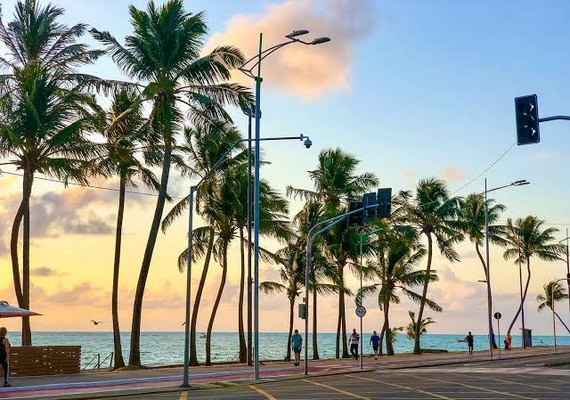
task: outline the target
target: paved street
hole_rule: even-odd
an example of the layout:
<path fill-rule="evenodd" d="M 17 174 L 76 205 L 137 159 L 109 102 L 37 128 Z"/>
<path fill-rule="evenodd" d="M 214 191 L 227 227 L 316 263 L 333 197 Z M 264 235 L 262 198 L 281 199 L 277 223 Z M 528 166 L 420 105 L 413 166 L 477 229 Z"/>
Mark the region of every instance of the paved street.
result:
<path fill-rule="evenodd" d="M 554 375 L 505 373 L 470 373 L 466 372 L 456 373 L 451 368 L 447 371 L 435 370 L 417 370 L 357 373 L 254 385 L 248 385 L 219 389 L 192 390 L 189 397 L 187 392 L 181 392 L 158 395 L 125 397 L 131 399 L 160 399 L 183 400 L 188 398 L 197 399 L 351 399 L 504 399 L 568 399 L 570 391 L 570 375 L 562 377 Z"/>

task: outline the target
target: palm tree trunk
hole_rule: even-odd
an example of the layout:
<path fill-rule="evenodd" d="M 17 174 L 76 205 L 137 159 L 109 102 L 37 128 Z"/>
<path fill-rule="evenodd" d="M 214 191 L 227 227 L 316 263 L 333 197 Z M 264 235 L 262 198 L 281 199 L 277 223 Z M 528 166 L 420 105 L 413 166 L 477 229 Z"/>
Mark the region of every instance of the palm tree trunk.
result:
<path fill-rule="evenodd" d="M 480 252 L 479 247 L 477 243 L 475 243 L 476 252 L 481 262 L 484 272 L 486 283 L 487 295 L 488 309 L 493 310 L 492 303 L 492 297 L 491 288 L 488 271 L 484 260 Z M 497 346 L 494 333 L 493 327 L 491 322 L 489 322 L 489 333 L 491 337 L 493 349 L 497 349 Z M 490 314 L 487 318 L 491 318 Z"/>
<path fill-rule="evenodd" d="M 114 351 L 114 368 L 117 369 L 125 366 L 122 350 L 118 311 L 118 302 L 119 280 L 122 234 L 122 228 L 125 202 L 126 176 L 122 175 L 120 177 L 118 207 L 116 229 L 115 248 L 113 272 L 112 285 L 112 321 L 113 329 Z"/>
<path fill-rule="evenodd" d="M 208 241 L 208 246 L 200 279 L 197 290 L 191 318 L 190 335 L 190 358 L 189 362 L 191 366 L 196 366 L 200 365 L 197 359 L 196 342 L 196 331 L 198 315 L 203 290 L 205 286 L 211 258 L 214 242 L 214 231 L 210 228 L 210 235 Z"/>
<path fill-rule="evenodd" d="M 211 338 L 213 326 L 219 305 L 222 296 L 226 281 L 227 275 L 227 255 L 228 243 L 224 241 L 222 252 L 222 275 L 219 288 L 216 297 L 211 314 L 208 325 L 207 329 L 206 346 L 206 360 L 205 365 L 210 366 L 211 364 Z"/>
<path fill-rule="evenodd" d="M 317 322 L 317 301 L 318 295 L 316 290 L 313 290 L 313 311 L 312 315 L 313 321 L 313 333 L 312 337 L 313 353 L 313 360 L 319 360 L 318 345 Z"/>
<path fill-rule="evenodd" d="M 386 331 L 385 327 L 385 323 L 384 323 L 380 333 L 379 340 L 379 355 L 382 356 L 383 354 L 383 346 L 384 336 Z"/>
<path fill-rule="evenodd" d="M 143 300 L 145 287 L 160 226 L 164 209 L 166 199 L 170 168 L 171 160 L 172 147 L 169 140 L 165 140 L 164 153 L 160 185 L 154 214 L 143 258 L 140 271 L 135 294 L 133 308 L 129 363 L 130 366 L 141 366 L 140 349 L 140 338 Z"/>
<path fill-rule="evenodd" d="M 241 363 L 247 363 L 247 348 L 245 338 L 244 327 L 243 310 L 244 298 L 245 276 L 245 255 L 244 248 L 245 244 L 244 233 L 243 228 L 239 227 L 240 243 L 240 282 L 238 300 L 238 329 L 239 351 L 239 359 Z"/>
<path fill-rule="evenodd" d="M 286 349 L 286 354 L 285 361 L 290 361 L 291 359 L 291 340 L 293 328 L 294 318 L 294 309 L 295 299 L 290 297 L 289 302 L 289 325 L 287 342 Z"/>
<path fill-rule="evenodd" d="M 427 298 L 427 294 L 429 283 L 427 279 L 424 286 L 417 319 L 415 336 L 414 343 L 414 354 L 421 354 L 420 334 L 421 326 L 421 322 L 423 317 L 423 313 L 425 305 L 425 299 Z M 426 235 L 428 240 L 428 253 L 426 269 L 426 274 L 429 275 L 431 268 L 432 259 L 433 251 L 433 244 L 431 234 L 427 233 Z"/>
<path fill-rule="evenodd" d="M 344 295 L 344 289 L 340 300 L 340 308 L 342 335 L 343 350 L 342 357 L 345 358 L 349 358 L 348 346 L 347 341 L 346 315 L 346 311 Z M 343 285 L 343 290 L 344 288 L 344 283 Z"/>
<path fill-rule="evenodd" d="M 337 326 L 336 331 L 335 356 L 336 359 L 340 358 L 340 340 L 341 320 L 341 313 L 340 306 L 338 308 Z M 339 299 L 339 303 L 340 305 L 340 300 Z"/>
<path fill-rule="evenodd" d="M 25 208 L 23 220 L 23 254 L 22 277 L 22 286 L 23 302 L 20 307 L 27 309 L 30 309 L 30 208 L 29 206 L 33 181 L 33 173 L 27 168 L 24 173 L 24 185 L 29 187 L 24 189 L 24 193 L 27 188 L 29 193 L 25 204 Z M 30 323 L 30 317 L 22 317 L 22 346 L 31 346 L 32 344 L 31 328 Z"/>
<path fill-rule="evenodd" d="M 531 277 L 530 262 L 529 258 L 528 257 L 526 261 L 527 263 L 527 279 L 525 285 L 525 287 L 519 308 L 518 308 L 516 313 L 508 328 L 507 332 L 509 335 L 519 315 L 520 314 L 525 301 Z"/>
<path fill-rule="evenodd" d="M 386 351 L 388 356 L 390 356 L 394 355 L 394 349 L 392 339 L 390 332 L 389 319 L 389 307 L 390 303 L 389 302 L 385 302 L 384 307 L 384 314 L 385 320 L 384 329 L 386 333 Z"/>

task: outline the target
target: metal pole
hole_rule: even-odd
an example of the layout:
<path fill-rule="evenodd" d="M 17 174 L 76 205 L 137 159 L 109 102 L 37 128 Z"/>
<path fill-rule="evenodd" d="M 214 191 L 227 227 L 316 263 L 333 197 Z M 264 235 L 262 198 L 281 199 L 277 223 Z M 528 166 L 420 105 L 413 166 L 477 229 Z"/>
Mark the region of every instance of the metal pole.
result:
<path fill-rule="evenodd" d="M 497 323 L 498 337 L 498 350 L 499 358 L 501 358 L 501 342 L 500 319 L 497 319 Z"/>
<path fill-rule="evenodd" d="M 519 246 L 519 278 L 520 290 L 521 312 L 522 334 L 522 346 L 524 350 L 526 348 L 525 335 L 525 325 L 524 312 L 523 295 L 522 274 L 522 262 L 521 258 L 520 245 Z"/>
<path fill-rule="evenodd" d="M 490 358 L 493 358 L 492 316 L 492 299 L 489 295 L 491 285 L 490 274 L 490 268 L 489 245 L 489 221 L 488 210 L 487 187 L 487 178 L 485 178 L 485 193 L 484 197 L 485 205 L 485 233 L 486 255 L 487 276 L 488 294 L 488 325 L 489 347 L 489 354 Z"/>
<path fill-rule="evenodd" d="M 361 235 L 360 238 L 360 292 L 362 295 L 363 279 L 363 269 L 362 271 L 363 265 L 363 236 L 365 235 Z M 363 369 L 363 319 L 364 318 L 360 317 L 360 369 Z M 362 300 L 360 305 L 362 306 Z"/>
<path fill-rule="evenodd" d="M 552 284 L 551 291 L 551 306 L 552 310 L 553 328 L 553 350 L 555 354 L 557 352 L 556 333 L 555 309 L 554 293 L 554 289 L 558 281 L 557 281 Z"/>
<path fill-rule="evenodd" d="M 259 56 L 258 73 L 256 79 L 255 108 L 255 171 L 254 194 L 254 294 L 254 346 L 255 350 L 254 369 L 254 378 L 258 381 L 260 377 L 259 370 L 259 210 L 260 206 L 259 202 L 260 194 L 260 138 L 260 95 L 262 79 L 260 75 L 261 67 L 262 37 L 262 33 L 260 33 L 259 46 Z"/>
<path fill-rule="evenodd" d="M 252 209 L 252 164 L 251 160 L 252 152 L 252 115 L 253 109 L 250 108 L 248 114 L 248 171 L 247 194 L 247 237 L 248 241 L 247 246 L 247 329 L 248 333 L 247 340 L 247 362 L 249 366 L 253 365 L 252 360 L 252 251 L 251 247 L 252 233 L 252 223 L 251 219 Z"/>
<path fill-rule="evenodd" d="M 569 302 L 569 312 L 570 310 L 570 262 L 569 245 L 569 241 L 568 228 L 566 228 L 566 252 L 567 252 L 566 256 L 567 274 L 566 278 L 567 278 L 568 291 L 569 297 L 568 296 Z"/>
<path fill-rule="evenodd" d="M 189 380 L 190 369 L 189 366 L 189 350 L 190 342 L 189 344 L 190 328 L 190 310 L 191 288 L 192 251 L 193 235 L 193 210 L 194 194 L 197 186 L 190 186 L 189 203 L 189 222 L 188 245 L 187 269 L 186 292 L 186 303 L 185 326 L 184 356 L 183 377 L 182 387 L 190 387 Z"/>
<path fill-rule="evenodd" d="M 310 274 L 311 265 L 312 257 L 312 240 L 309 232 L 306 241 L 306 251 L 305 274 L 305 303 L 306 307 L 305 318 L 305 336 L 304 359 L 304 375 L 308 375 L 308 340 L 309 318 L 309 296 Z"/>

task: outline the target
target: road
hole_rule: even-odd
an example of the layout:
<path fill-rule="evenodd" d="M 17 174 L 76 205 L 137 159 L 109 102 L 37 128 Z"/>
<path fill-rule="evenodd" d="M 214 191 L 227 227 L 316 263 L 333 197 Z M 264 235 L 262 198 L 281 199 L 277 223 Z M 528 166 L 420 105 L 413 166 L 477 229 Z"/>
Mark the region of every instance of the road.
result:
<path fill-rule="evenodd" d="M 126 397 L 120 399 L 157 399 L 168 400 L 205 399 L 258 399 L 262 400 L 289 399 L 380 399 L 384 400 L 393 399 L 568 399 L 570 395 L 570 373 L 564 376 L 548 375 L 541 373 L 518 373 L 516 368 L 505 367 L 504 370 L 488 369 L 482 373 L 483 368 L 476 367 L 471 371 L 456 372 L 457 368 L 442 368 L 420 369 L 396 371 L 353 373 L 296 380 L 273 382 L 255 385 L 242 385 L 219 389 L 209 389 L 154 395 Z"/>

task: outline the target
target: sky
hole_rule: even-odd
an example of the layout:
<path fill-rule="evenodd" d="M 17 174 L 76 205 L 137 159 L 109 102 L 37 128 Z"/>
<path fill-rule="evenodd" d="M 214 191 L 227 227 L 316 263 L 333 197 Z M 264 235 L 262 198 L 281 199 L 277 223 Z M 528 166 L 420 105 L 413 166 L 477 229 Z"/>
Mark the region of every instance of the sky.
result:
<path fill-rule="evenodd" d="M 310 135 L 314 146 L 307 150 L 298 141 L 263 144 L 264 157 L 272 163 L 262 169 L 262 176 L 283 193 L 287 185 L 311 189 L 307 171 L 313 169 L 321 150 L 340 147 L 360 160 L 359 171 L 376 173 L 382 187 L 392 187 L 394 191 L 414 188 L 420 178 L 437 177 L 445 180 L 454 196 L 483 191 L 486 176 L 490 188 L 527 178 L 532 185 L 493 192 L 494 199 L 508 207 L 502 219 L 536 215 L 561 231 L 556 236 L 562 240 L 570 223 L 565 207 L 569 192 L 564 165 L 570 141 L 567 122 L 552 122 L 541 124 L 541 144 L 522 147 L 515 146 L 514 96 L 537 93 L 540 117 L 567 113 L 570 106 L 570 53 L 568 47 L 570 3 L 563 1 L 516 0 L 467 2 L 450 1 L 316 0 L 259 1 L 197 0 L 184 2 L 189 12 L 205 11 L 210 31 L 204 51 L 224 43 L 238 46 L 246 55 L 253 56 L 262 31 L 265 47 L 279 42 L 290 30 L 310 29 L 310 37 L 331 36 L 331 42 L 318 46 L 288 46 L 265 60 L 263 66 L 261 136 Z M 32 203 L 32 309 L 44 315 L 33 319 L 32 328 L 39 331 L 107 331 L 111 329 L 110 298 L 117 192 L 36 181 Z M 444 307 L 443 314 L 427 313 L 438 322 L 430 328 L 433 333 L 485 333 L 487 309 L 483 272 L 471 244 L 458 245 L 461 262 L 449 263 L 437 254 L 433 261 L 441 280 L 430 287 L 429 295 Z M 158 238 L 145 296 L 142 327 L 148 331 L 178 331 L 184 318 L 184 276 L 177 270 L 176 259 L 186 244 L 187 215 Z M 131 193 L 126 206 L 120 302 L 121 328 L 129 331 L 134 291 L 154 206 L 155 197 Z M 131 31 L 127 6 L 144 7 L 147 1 L 59 0 L 53 3 L 65 8 L 64 21 L 68 24 L 83 22 L 122 38 Z M 0 297 L 15 305 L 8 248 L 10 227 L 21 193 L 20 177 L 4 174 L 0 176 Z M 519 295 L 518 266 L 502 259 L 502 249 L 491 247 L 491 269 L 495 306 L 507 324 L 515 312 Z M 527 326 L 539 335 L 552 332 L 548 312 L 537 313 L 536 296 L 548 280 L 565 276 L 565 262 L 546 263 L 532 260 L 533 274 L 526 305 Z M 232 246 L 228 280 L 214 331 L 237 331 L 238 249 Z M 287 307 L 283 297 L 262 295 L 260 329 L 278 332 L 287 330 Z M 197 329 L 205 329 L 222 268 L 212 265 Z M 332 296 L 319 301 L 319 331 L 334 332 L 336 325 L 336 299 Z M 391 322 L 396 326 L 408 325 L 408 310 L 417 310 L 417 306 L 404 299 L 391 309 Z M 380 329 L 382 320 L 374 298 L 366 300 L 365 330 Z M 101 77 L 126 79 L 108 58 L 87 69 Z M 184 197 L 192 181 L 175 174 L 169 189 L 174 197 Z M 277 266 L 262 264 L 260 280 L 278 280 Z M 240 110 L 229 110 L 237 126 L 245 133 L 248 123 Z M 347 300 L 348 329 L 357 326 L 353 299 Z M 2 19 L 11 20 L 14 0 L 2 1 Z M 118 188 L 117 180 L 92 182 L 101 187 Z M 203 265 L 199 262 L 193 271 L 194 291 Z M 18 320 L 1 321 L 11 330 L 19 330 Z M 234 79 L 251 87 L 253 82 L 235 73 Z M 346 273 L 350 287 L 357 289 L 357 279 Z M 567 307 L 560 304 L 562 318 L 569 319 Z M 299 209 L 300 203 L 292 200 L 291 215 Z M 105 321 L 95 328 L 89 319 Z"/>

